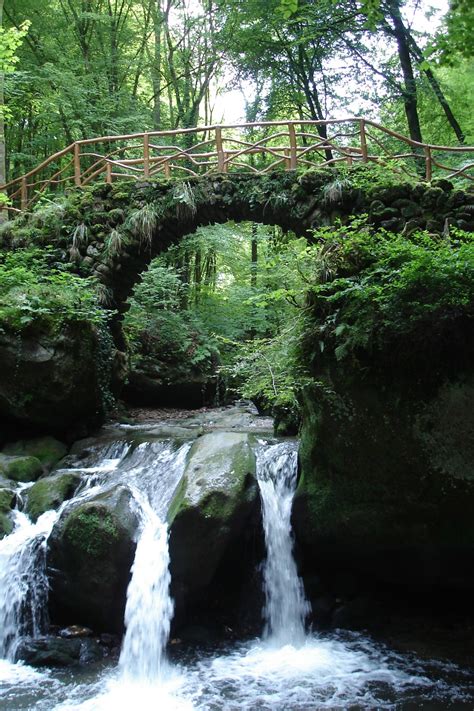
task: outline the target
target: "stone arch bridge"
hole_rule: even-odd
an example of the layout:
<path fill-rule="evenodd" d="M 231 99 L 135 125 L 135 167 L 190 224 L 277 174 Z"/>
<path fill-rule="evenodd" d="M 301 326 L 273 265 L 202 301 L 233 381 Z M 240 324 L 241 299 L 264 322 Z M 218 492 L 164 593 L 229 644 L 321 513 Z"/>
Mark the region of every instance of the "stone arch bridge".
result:
<path fill-rule="evenodd" d="M 430 183 L 402 183 L 383 188 L 371 185 L 371 174 L 362 166 L 356 166 L 342 180 L 332 168 L 325 168 L 300 174 L 294 171 L 269 173 L 264 175 L 241 174 L 195 177 L 188 180 L 161 182 L 147 181 L 97 185 L 83 190 L 72 190 L 56 215 L 52 206 L 19 216 L 9 245 L 17 247 L 23 243 L 54 246 L 61 250 L 61 257 L 73 262 L 79 275 L 94 275 L 103 286 L 109 305 L 121 312 L 134 285 L 153 258 L 201 226 L 230 221 L 250 221 L 280 226 L 283 230 L 310 237 L 314 229 L 365 214 L 372 225 L 408 235 L 420 228 L 439 236 L 453 228 L 474 231 L 474 192 L 456 190 L 450 181 L 443 179 Z M 4 235 L 4 245 L 8 247 L 8 230 Z"/>

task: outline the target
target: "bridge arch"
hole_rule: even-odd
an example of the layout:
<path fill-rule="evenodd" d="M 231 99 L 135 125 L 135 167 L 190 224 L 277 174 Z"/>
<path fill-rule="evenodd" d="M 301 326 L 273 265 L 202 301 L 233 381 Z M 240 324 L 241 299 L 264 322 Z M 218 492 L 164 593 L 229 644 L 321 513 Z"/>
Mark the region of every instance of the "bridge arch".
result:
<path fill-rule="evenodd" d="M 310 237 L 313 229 L 364 214 L 374 226 L 408 235 L 416 229 L 425 229 L 434 234 L 441 235 L 452 227 L 474 231 L 474 193 L 454 190 L 452 184 L 445 180 L 436 185 L 403 183 L 384 188 L 359 187 L 349 179 L 343 184 L 332 169 L 325 169 L 299 174 L 294 171 L 260 175 L 238 174 L 208 177 L 176 182 L 103 185 L 84 193 L 75 193 L 73 201 L 76 226 L 71 245 L 71 231 L 56 238 L 66 246 L 80 273 L 94 274 L 104 287 L 110 305 L 121 313 L 126 309 L 126 302 L 141 274 L 155 257 L 200 227 L 218 223 L 250 221 L 278 226 L 283 230 Z M 74 239 L 78 226 L 83 226 L 84 240 Z"/>

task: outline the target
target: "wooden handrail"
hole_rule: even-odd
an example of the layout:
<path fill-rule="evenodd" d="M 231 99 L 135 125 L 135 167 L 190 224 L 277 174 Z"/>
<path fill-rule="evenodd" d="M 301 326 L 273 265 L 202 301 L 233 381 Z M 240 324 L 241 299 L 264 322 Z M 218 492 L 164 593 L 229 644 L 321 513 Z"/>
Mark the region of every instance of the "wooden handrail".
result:
<path fill-rule="evenodd" d="M 352 166 L 355 162 L 381 162 L 387 165 L 396 160 L 406 162 L 395 168 L 410 175 L 408 162 L 415 166 L 412 175 L 419 178 L 421 172 L 427 181 L 442 174 L 474 181 L 474 165 L 471 161 L 464 165 L 447 165 L 441 154 L 450 154 L 454 157 L 474 153 L 474 146 L 444 146 L 418 142 L 365 117 L 349 117 L 340 119 L 312 120 L 289 120 L 209 125 L 171 130 L 147 131 L 141 133 L 81 139 L 54 154 L 25 174 L 0 186 L 17 205 L 6 208 L 15 211 L 29 209 L 45 190 L 65 184 L 81 187 L 100 177 L 110 184 L 114 178 L 125 177 L 146 180 L 161 173 L 165 179 L 178 175 L 193 176 L 246 170 L 253 173 L 266 173 L 278 167 L 294 171 L 298 166 L 317 167 L 332 165 L 342 161 Z M 179 147 L 177 138 L 198 134 L 205 135 L 190 147 Z M 383 140 L 384 136 L 404 144 L 410 151 L 390 150 Z M 336 129 L 325 137 L 319 134 L 320 127 L 340 126 L 344 124 L 353 124 L 346 129 Z M 101 152 L 99 144 L 118 144 L 105 154 Z M 257 130 L 265 132 L 257 140 L 253 140 L 249 132 Z M 249 156 L 261 156 L 256 163 L 245 163 Z M 159 137 L 166 139 L 165 146 L 151 140 Z M 89 152 L 86 148 L 95 144 L 97 148 Z M 53 171 L 47 169 L 56 161 Z M 137 174 L 131 177 L 130 168 Z"/>

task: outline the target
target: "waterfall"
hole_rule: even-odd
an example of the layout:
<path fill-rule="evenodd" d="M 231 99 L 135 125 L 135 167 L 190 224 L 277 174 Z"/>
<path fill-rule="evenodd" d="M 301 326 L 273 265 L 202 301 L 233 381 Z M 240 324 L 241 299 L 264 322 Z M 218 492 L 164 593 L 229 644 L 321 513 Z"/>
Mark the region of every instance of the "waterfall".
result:
<path fill-rule="evenodd" d="M 151 682 L 161 677 L 166 664 L 165 649 L 169 634 L 174 607 L 169 592 L 170 581 L 167 527 L 156 514 L 145 499 L 140 498 L 143 526 L 138 543 L 132 568 L 132 575 L 127 594 L 127 603 L 125 617 L 126 633 L 120 658 L 120 667 L 125 675 L 135 680 Z"/>
<path fill-rule="evenodd" d="M 131 471 L 136 475 L 138 470 L 143 472 L 141 477 L 134 476 L 134 484 L 130 485 L 141 519 L 141 530 L 132 567 L 132 576 L 128 587 L 125 620 L 126 631 L 119 662 L 123 678 L 150 684 L 162 680 L 169 669 L 165 654 L 174 607 L 169 591 L 171 579 L 169 569 L 168 528 L 164 521 L 170 502 L 183 473 L 189 444 L 184 445 L 175 453 L 168 444 L 161 444 L 162 451 L 153 450 L 153 461 L 149 460 L 151 447 L 144 444 L 138 452 L 136 466 Z"/>
<path fill-rule="evenodd" d="M 305 598 L 302 582 L 298 575 L 296 564 L 293 555 L 293 543 L 291 525 L 291 509 L 297 481 L 297 444 L 292 442 L 285 442 L 260 449 L 257 458 L 257 476 L 262 504 L 264 529 L 267 553 L 263 572 L 266 603 L 264 612 L 266 624 L 265 635 L 277 645 L 291 644 L 296 645 L 303 643 L 305 635 L 304 624 L 309 610 L 309 605 Z"/>
<path fill-rule="evenodd" d="M 35 636 L 43 632 L 47 624 L 47 606 L 48 584 L 46 573 L 46 541 L 58 517 L 58 512 L 50 511 L 43 514 L 34 525 L 23 512 L 14 511 L 14 531 L 0 541 L 0 658 L 14 661 L 16 649 L 20 638 L 27 634 Z"/>

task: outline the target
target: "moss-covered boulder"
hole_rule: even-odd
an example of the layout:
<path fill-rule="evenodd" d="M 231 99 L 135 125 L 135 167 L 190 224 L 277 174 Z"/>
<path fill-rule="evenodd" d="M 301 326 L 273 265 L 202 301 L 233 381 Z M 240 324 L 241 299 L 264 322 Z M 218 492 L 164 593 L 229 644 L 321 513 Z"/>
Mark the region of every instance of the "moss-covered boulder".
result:
<path fill-rule="evenodd" d="M 56 509 L 65 501 L 72 497 L 80 481 L 80 476 L 70 472 L 63 472 L 49 477 L 43 478 L 38 481 L 28 490 L 26 504 L 26 511 L 32 520 L 36 521 L 40 515 L 49 510 Z"/>
<path fill-rule="evenodd" d="M 198 438 L 189 453 L 183 480 L 171 504 L 169 513 L 170 529 L 170 550 L 173 593 L 178 607 L 192 600 L 195 595 L 203 592 L 211 583 L 218 567 L 229 548 L 243 533 L 258 506 L 258 496 L 255 475 L 255 456 L 252 450 L 249 435 L 232 432 L 214 432 Z"/>
<path fill-rule="evenodd" d="M 50 599 L 51 617 L 54 622 L 69 624 L 73 622 L 91 627 L 100 631 L 122 631 L 127 588 L 135 547 L 135 536 L 138 524 L 129 490 L 121 485 L 88 501 L 66 509 L 53 529 L 48 545 L 48 566 L 51 588 Z"/>
<path fill-rule="evenodd" d="M 45 436 L 31 439 L 21 440 L 9 443 L 3 448 L 2 453 L 11 456 L 32 456 L 37 458 L 46 470 L 50 470 L 57 462 L 65 456 L 68 450 L 67 446 L 62 442 L 51 436 Z"/>
<path fill-rule="evenodd" d="M 43 467 L 39 459 L 32 456 L 8 456 L 4 454 L 0 454 L 0 474 L 11 480 L 24 483 L 36 480 L 43 472 Z"/>
<path fill-rule="evenodd" d="M 13 523 L 10 516 L 11 510 L 15 505 L 16 501 L 16 494 L 13 489 L 0 485 L 0 539 L 12 532 L 13 527 Z"/>

